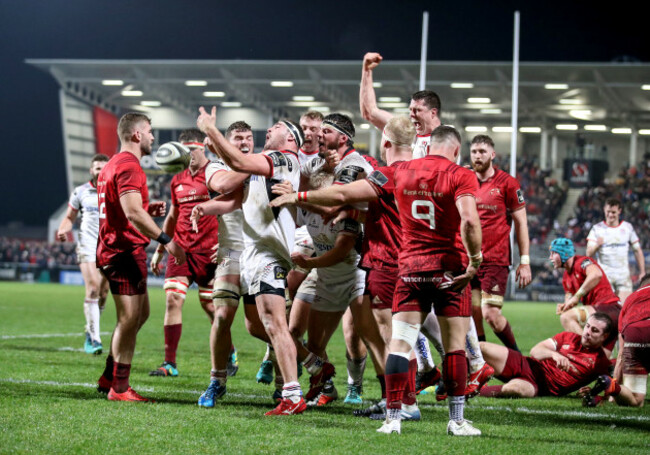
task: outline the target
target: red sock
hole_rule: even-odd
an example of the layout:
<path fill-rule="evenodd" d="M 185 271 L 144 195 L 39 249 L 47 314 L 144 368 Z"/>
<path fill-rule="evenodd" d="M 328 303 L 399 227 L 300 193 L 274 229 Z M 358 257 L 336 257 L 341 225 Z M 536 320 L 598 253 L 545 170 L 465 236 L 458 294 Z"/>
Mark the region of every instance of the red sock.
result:
<path fill-rule="evenodd" d="M 386 384 L 385 375 L 381 374 L 383 375 L 377 375 L 377 378 L 380 384 L 381 390 L 381 395 L 382 399 L 385 399 L 386 397 Z"/>
<path fill-rule="evenodd" d="M 115 362 L 114 366 L 113 377 L 114 377 L 112 387 L 114 391 L 118 393 L 122 393 L 127 391 L 129 387 L 129 380 L 131 364 L 126 364 Z"/>
<path fill-rule="evenodd" d="M 105 367 L 104 371 L 102 375 L 104 377 L 108 380 L 112 382 L 114 375 L 113 377 L 114 363 L 114 359 L 112 355 L 108 355 L 106 359 Z"/>
<path fill-rule="evenodd" d="M 503 387 L 503 385 L 496 385 L 488 386 L 486 385 L 481 388 L 480 392 L 480 396 L 487 397 L 497 397 L 500 393 Z"/>
<path fill-rule="evenodd" d="M 409 372 L 402 373 L 386 374 L 385 376 L 387 392 L 387 408 L 392 409 L 401 409 L 402 401 L 409 378 Z"/>
<path fill-rule="evenodd" d="M 443 362 L 443 378 L 447 392 L 449 396 L 464 396 L 467 382 L 467 364 L 465 352 L 464 350 L 459 350 L 457 351 L 447 352 Z"/>
<path fill-rule="evenodd" d="M 502 331 L 494 334 L 501 340 L 505 347 L 518 351 L 519 351 L 516 341 L 509 322 L 506 322 L 506 325 Z"/>
<path fill-rule="evenodd" d="M 165 351 L 165 362 L 176 363 L 176 353 L 179 342 L 181 336 L 182 328 L 182 324 L 176 324 L 172 325 L 164 325 Z"/>
<path fill-rule="evenodd" d="M 412 405 L 416 403 L 416 382 L 415 382 L 417 370 L 417 360 L 415 359 L 409 360 L 408 380 L 402 401 L 405 405 Z"/>

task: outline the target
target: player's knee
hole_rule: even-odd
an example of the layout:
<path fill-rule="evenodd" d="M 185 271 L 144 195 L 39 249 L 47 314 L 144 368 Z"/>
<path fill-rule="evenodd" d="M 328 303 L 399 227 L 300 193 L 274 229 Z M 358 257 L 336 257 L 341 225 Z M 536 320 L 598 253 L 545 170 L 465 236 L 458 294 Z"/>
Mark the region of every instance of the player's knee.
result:
<path fill-rule="evenodd" d="M 167 310 L 179 310 L 181 309 L 185 299 L 189 285 L 181 281 L 173 279 L 166 279 L 163 287 L 166 293 L 166 298 Z"/>
<path fill-rule="evenodd" d="M 501 311 L 500 307 L 489 305 L 484 305 L 482 308 L 483 316 L 490 326 L 495 326 L 499 320 L 501 316 Z"/>
<path fill-rule="evenodd" d="M 392 320 L 392 338 L 390 344 L 390 348 L 391 352 L 403 352 L 410 353 L 417 341 L 420 330 L 420 324 L 412 324 L 397 320 Z"/>
<path fill-rule="evenodd" d="M 577 318 L 576 314 L 572 311 L 567 311 L 569 312 L 565 312 L 560 315 L 560 321 L 563 327 L 566 328 L 575 321 L 577 320 Z"/>

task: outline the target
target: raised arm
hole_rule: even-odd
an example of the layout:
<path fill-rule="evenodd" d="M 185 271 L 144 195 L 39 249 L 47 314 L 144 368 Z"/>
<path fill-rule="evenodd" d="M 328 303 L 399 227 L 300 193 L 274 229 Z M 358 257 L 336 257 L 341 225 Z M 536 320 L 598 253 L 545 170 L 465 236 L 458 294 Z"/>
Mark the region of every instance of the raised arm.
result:
<path fill-rule="evenodd" d="M 365 54 L 363 62 L 359 97 L 360 101 L 360 110 L 363 118 L 370 122 L 381 131 L 386 124 L 393 116 L 391 113 L 381 109 L 377 106 L 375 91 L 373 85 L 373 76 L 372 72 L 379 64 L 383 59 L 380 54 L 371 52 Z"/>
<path fill-rule="evenodd" d="M 203 107 L 199 107 L 200 114 L 197 120 L 197 127 L 207 135 L 218 154 L 233 170 L 240 172 L 266 176 L 270 176 L 272 172 L 272 167 L 270 161 L 265 155 L 259 154 L 245 154 L 228 142 L 221 132 L 216 127 L 216 109 L 214 106 L 209 115 Z"/>
<path fill-rule="evenodd" d="M 286 205 L 292 205 L 301 202 L 307 202 L 315 205 L 335 207 L 358 202 L 366 202 L 378 199 L 377 194 L 373 188 L 371 183 L 364 179 L 343 185 L 333 185 L 323 189 L 296 193 L 284 194 L 271 201 L 270 205 L 274 207 L 280 207 Z"/>

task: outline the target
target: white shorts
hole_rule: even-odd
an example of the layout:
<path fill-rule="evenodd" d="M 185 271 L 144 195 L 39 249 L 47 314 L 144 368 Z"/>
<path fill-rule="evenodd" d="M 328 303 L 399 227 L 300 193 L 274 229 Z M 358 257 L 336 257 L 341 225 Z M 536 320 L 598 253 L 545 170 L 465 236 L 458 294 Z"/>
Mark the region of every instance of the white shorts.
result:
<path fill-rule="evenodd" d="M 96 251 L 97 247 L 96 242 L 94 245 L 90 245 L 81 243 L 78 243 L 76 249 L 78 263 L 96 263 Z"/>
<path fill-rule="evenodd" d="M 220 247 L 218 252 L 217 261 L 217 268 L 215 274 L 215 279 L 227 275 L 240 275 L 240 257 L 242 253 L 241 251 Z"/>
<path fill-rule="evenodd" d="M 630 274 L 629 269 L 625 269 L 623 270 L 609 270 L 605 272 L 606 275 L 614 292 L 617 293 L 622 291 L 625 292 L 632 292 L 633 288 L 632 282 Z"/>
<path fill-rule="evenodd" d="M 266 251 L 258 251 L 253 247 L 249 247 L 244 250 L 241 257 L 241 284 L 242 294 L 248 294 L 254 296 L 262 294 L 271 294 L 280 296 L 285 298 L 285 292 L 287 285 L 286 278 L 291 266 L 287 261 L 279 256 Z"/>
<path fill-rule="evenodd" d="M 365 288 L 365 278 L 366 272 L 360 269 L 356 269 L 349 277 L 339 281 L 320 279 L 315 268 L 313 269 L 298 289 L 296 297 L 311 304 L 313 309 L 324 312 L 334 312 L 345 311 L 349 306 L 351 301 L 363 295 Z"/>
<path fill-rule="evenodd" d="M 315 249 L 313 243 L 313 241 L 307 230 L 307 226 L 302 226 L 295 230 L 295 239 L 293 251 L 294 252 L 302 254 L 308 257 L 313 257 L 315 253 Z M 309 273 L 310 269 L 306 269 L 301 267 L 294 264 L 293 269 L 297 271 L 305 274 Z"/>

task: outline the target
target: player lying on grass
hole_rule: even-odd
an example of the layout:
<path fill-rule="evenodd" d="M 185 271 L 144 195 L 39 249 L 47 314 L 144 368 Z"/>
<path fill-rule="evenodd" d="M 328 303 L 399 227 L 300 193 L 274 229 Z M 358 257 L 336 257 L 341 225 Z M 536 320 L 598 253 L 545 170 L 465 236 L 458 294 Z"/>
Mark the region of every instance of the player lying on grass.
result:
<path fill-rule="evenodd" d="M 531 349 L 530 356 L 524 356 L 518 351 L 488 342 L 481 342 L 481 349 L 486 360 L 495 370 L 495 376 L 506 384 L 482 387 L 480 395 L 490 397 L 512 397 L 529 398 L 539 396 L 561 396 L 566 395 L 593 381 L 596 377 L 607 372 L 610 364 L 602 345 L 614 329 L 611 318 L 606 313 L 594 313 L 588 319 L 581 335 L 570 332 L 562 332 L 537 344 Z"/>

